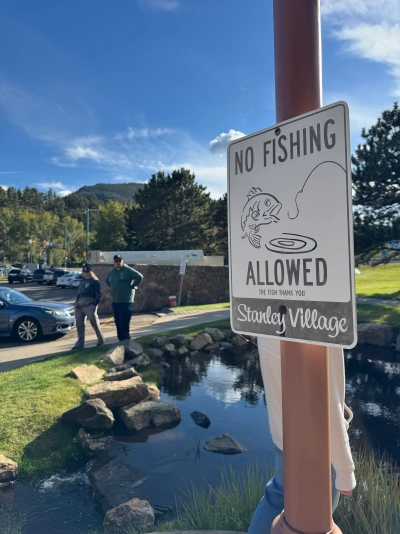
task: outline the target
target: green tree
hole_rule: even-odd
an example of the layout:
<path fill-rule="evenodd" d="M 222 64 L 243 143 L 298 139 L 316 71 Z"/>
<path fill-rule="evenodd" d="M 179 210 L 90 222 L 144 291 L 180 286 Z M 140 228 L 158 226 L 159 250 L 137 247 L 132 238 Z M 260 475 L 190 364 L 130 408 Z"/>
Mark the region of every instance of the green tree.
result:
<path fill-rule="evenodd" d="M 213 240 L 215 248 L 214 252 L 219 255 L 228 256 L 228 232 L 227 209 L 227 192 L 222 197 L 212 202 L 213 220 L 214 227 L 213 234 Z"/>
<path fill-rule="evenodd" d="M 119 202 L 113 201 L 109 201 L 103 206 L 99 206 L 99 210 L 95 227 L 95 238 L 91 248 L 99 250 L 124 250 L 126 246 L 126 242 L 125 238 L 126 234 L 126 219 L 125 206 Z"/>
<path fill-rule="evenodd" d="M 183 168 L 166 175 L 162 172 L 153 175 L 149 181 L 140 191 L 135 194 L 133 206 L 127 208 L 129 241 L 131 248 L 146 250 L 161 250 L 202 249 L 208 252 L 212 246 L 210 241 L 212 232 L 212 218 L 211 199 L 204 186 L 195 183 L 195 175 Z"/>
<path fill-rule="evenodd" d="M 388 241 L 400 239 L 400 227 L 398 223 L 400 198 L 400 112 L 398 104 L 394 103 L 393 109 L 384 111 L 382 115 L 370 129 L 363 129 L 361 135 L 365 142 L 357 147 L 352 158 L 353 168 L 353 187 L 354 193 L 353 202 L 356 207 L 354 215 L 355 243 L 355 251 L 357 255 L 365 259 L 383 248 Z"/>

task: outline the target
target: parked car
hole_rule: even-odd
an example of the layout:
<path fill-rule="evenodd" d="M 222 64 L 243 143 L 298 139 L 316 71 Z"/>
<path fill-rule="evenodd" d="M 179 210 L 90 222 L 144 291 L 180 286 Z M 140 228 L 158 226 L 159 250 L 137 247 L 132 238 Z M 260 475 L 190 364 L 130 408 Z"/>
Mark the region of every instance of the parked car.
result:
<path fill-rule="evenodd" d="M 75 273 L 71 271 L 65 273 L 60 277 L 58 277 L 56 282 L 56 286 L 59 287 L 63 288 L 66 287 L 66 284 L 64 284 L 65 280 L 70 277 L 74 275 Z"/>
<path fill-rule="evenodd" d="M 74 273 L 71 273 L 67 276 L 63 276 L 62 279 L 60 277 L 60 281 L 58 284 L 59 286 L 63 288 L 68 287 L 73 287 L 73 282 L 78 278 L 76 277 L 82 276 L 81 273 L 76 272 L 72 272 Z"/>
<path fill-rule="evenodd" d="M 46 271 L 45 269 L 41 268 L 37 269 L 33 272 L 33 281 L 37 283 L 38 285 L 42 285 L 44 280 L 44 275 Z"/>
<path fill-rule="evenodd" d="M 82 279 L 82 274 L 79 274 L 75 279 L 72 284 L 72 287 L 76 288 L 79 287 L 80 284 Z"/>
<path fill-rule="evenodd" d="M 33 280 L 33 276 L 32 272 L 28 269 L 21 269 L 17 268 L 19 269 L 13 269 L 9 272 L 8 277 L 8 283 L 11 284 L 15 282 L 25 283 Z"/>
<path fill-rule="evenodd" d="M 67 271 L 63 269 L 47 269 L 44 274 L 43 278 L 43 282 L 46 282 L 48 286 L 49 285 L 56 285 L 57 279 L 64 275 Z"/>
<path fill-rule="evenodd" d="M 74 328 L 76 323 L 74 309 L 70 304 L 48 301 L 34 301 L 21 292 L 6 287 L 0 288 L 0 336 L 12 336 L 22 342 L 32 342 L 37 340 L 46 335 L 67 332 Z"/>

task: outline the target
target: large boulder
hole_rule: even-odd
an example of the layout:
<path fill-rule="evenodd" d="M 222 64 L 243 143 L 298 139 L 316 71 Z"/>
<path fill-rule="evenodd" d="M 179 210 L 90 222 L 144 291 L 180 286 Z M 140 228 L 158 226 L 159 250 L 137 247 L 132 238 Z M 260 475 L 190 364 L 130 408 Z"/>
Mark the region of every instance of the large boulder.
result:
<path fill-rule="evenodd" d="M 205 329 L 205 333 L 207 333 L 210 335 L 214 342 L 223 341 L 226 339 L 226 335 L 222 331 L 217 328 L 206 327 Z"/>
<path fill-rule="evenodd" d="M 157 348 L 155 348 L 150 347 L 147 351 L 150 357 L 155 358 L 162 358 L 163 354 L 163 351 Z"/>
<path fill-rule="evenodd" d="M 172 343 L 175 347 L 179 348 L 180 347 L 189 345 L 193 339 L 191 336 L 182 334 L 177 334 L 179 335 L 174 336 L 169 339 L 169 343 Z"/>
<path fill-rule="evenodd" d="M 152 339 L 149 344 L 150 347 L 161 349 L 168 341 L 166 336 L 160 336 Z"/>
<path fill-rule="evenodd" d="M 62 414 L 62 418 L 64 421 L 78 425 L 86 429 L 108 429 L 112 427 L 114 422 L 114 417 L 112 412 L 107 407 L 103 400 L 96 398 L 91 400 L 86 401 L 82 404 Z"/>
<path fill-rule="evenodd" d="M 12 460 L 8 458 L 2 454 L 0 454 L 0 483 L 8 482 L 16 479 L 18 472 L 18 464 Z"/>
<path fill-rule="evenodd" d="M 104 513 L 111 509 L 124 503 L 135 497 L 137 487 L 145 480 L 145 476 L 142 472 L 128 464 L 114 463 L 108 463 L 94 468 L 89 471 L 89 479 L 92 486 L 93 495 L 100 505 Z"/>
<path fill-rule="evenodd" d="M 212 343 L 211 345 L 207 345 L 204 349 L 204 351 L 209 352 L 215 351 L 219 349 L 221 345 L 220 342 L 215 342 L 217 343 Z"/>
<path fill-rule="evenodd" d="M 154 526 L 155 518 L 154 511 L 148 501 L 135 498 L 118 506 L 108 511 L 107 512 L 103 522 L 104 534 L 124 534 L 131 530 L 134 532 L 146 532 L 150 528 Z"/>
<path fill-rule="evenodd" d="M 182 346 L 178 348 L 176 352 L 178 356 L 180 356 L 187 355 L 189 352 L 188 348 L 186 346 Z"/>
<path fill-rule="evenodd" d="M 171 343 L 167 343 L 163 348 L 163 354 L 167 357 L 173 357 L 177 355 L 177 351 L 175 345 Z"/>
<path fill-rule="evenodd" d="M 130 360 L 135 358 L 143 354 L 143 346 L 132 339 L 130 339 L 125 347 L 125 358 Z"/>
<path fill-rule="evenodd" d="M 235 454 L 246 452 L 246 449 L 242 445 L 229 435 L 226 433 L 206 442 L 203 447 L 206 451 L 217 453 L 230 455 Z"/>
<path fill-rule="evenodd" d="M 166 402 L 160 401 L 149 401 L 122 407 L 118 410 L 117 415 L 128 429 L 138 431 L 147 428 L 151 428 L 176 424 L 180 422 L 181 418 L 181 413 L 178 407 Z"/>
<path fill-rule="evenodd" d="M 125 356 L 125 347 L 121 345 L 117 345 L 109 350 L 100 360 L 101 363 L 105 363 L 115 365 L 120 365 L 124 362 Z"/>
<path fill-rule="evenodd" d="M 132 368 L 131 366 L 126 369 L 119 371 L 113 371 L 109 370 L 107 374 L 104 379 L 104 380 L 109 381 L 114 381 L 125 380 L 138 376 L 138 374 L 133 367 Z"/>
<path fill-rule="evenodd" d="M 104 401 L 108 408 L 115 408 L 142 401 L 150 395 L 149 388 L 142 380 L 140 376 L 138 376 L 127 380 L 117 381 L 110 381 L 101 383 L 88 388 L 87 391 L 90 399 L 98 398 Z"/>
<path fill-rule="evenodd" d="M 205 347 L 210 344 L 212 344 L 213 341 L 210 335 L 206 333 L 203 333 L 193 338 L 191 342 L 190 347 L 192 351 L 201 350 Z"/>
<path fill-rule="evenodd" d="M 144 353 L 129 361 L 131 362 L 130 363 L 136 367 L 143 367 L 148 366 L 151 362 L 150 358 L 145 354 Z"/>
<path fill-rule="evenodd" d="M 96 456 L 108 450 L 108 444 L 114 439 L 110 436 L 104 436 L 104 434 L 97 435 L 89 434 L 82 428 L 81 428 L 76 435 L 75 440 L 89 456 Z"/>
<path fill-rule="evenodd" d="M 375 346 L 386 347 L 390 347 L 394 341 L 394 334 L 393 327 L 389 325 L 384 324 L 366 323 L 362 323 L 358 325 L 358 343 L 363 344 L 367 344 Z"/>
<path fill-rule="evenodd" d="M 233 336 L 231 340 L 230 343 L 236 347 L 241 347 L 245 346 L 250 342 L 243 336 L 238 334 Z"/>
<path fill-rule="evenodd" d="M 83 365 L 76 367 L 70 371 L 70 377 L 80 380 L 82 383 L 87 384 L 94 382 L 101 379 L 104 375 L 105 371 L 101 369 L 94 365 L 81 364 Z"/>

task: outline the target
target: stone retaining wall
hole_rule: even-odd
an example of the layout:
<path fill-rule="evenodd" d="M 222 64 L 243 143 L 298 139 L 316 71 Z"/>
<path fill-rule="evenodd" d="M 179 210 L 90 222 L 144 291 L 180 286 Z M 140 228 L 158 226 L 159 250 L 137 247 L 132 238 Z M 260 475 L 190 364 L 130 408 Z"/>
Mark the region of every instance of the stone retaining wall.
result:
<path fill-rule="evenodd" d="M 178 265 L 130 265 L 143 274 L 144 280 L 136 292 L 134 311 L 156 311 L 169 305 L 168 296 L 176 295 L 178 299 L 181 278 Z M 207 304 L 229 301 L 229 267 L 199 266 L 187 266 L 183 281 L 181 304 L 186 306 L 187 300 L 187 295 L 190 294 L 192 304 Z M 98 310 L 100 314 L 112 313 L 110 291 L 105 283 L 105 279 L 109 271 L 113 268 L 113 264 L 94 264 L 94 271 L 101 283 L 103 298 Z"/>

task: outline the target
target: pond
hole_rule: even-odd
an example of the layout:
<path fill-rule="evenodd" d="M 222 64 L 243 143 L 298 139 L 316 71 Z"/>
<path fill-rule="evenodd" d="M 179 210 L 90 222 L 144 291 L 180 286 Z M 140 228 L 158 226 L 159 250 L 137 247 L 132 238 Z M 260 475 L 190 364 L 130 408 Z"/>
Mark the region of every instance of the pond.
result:
<path fill-rule="evenodd" d="M 221 468 L 231 466 L 236 470 L 244 469 L 249 461 L 257 461 L 262 465 L 273 462 L 273 446 L 269 430 L 257 351 L 253 348 L 240 355 L 227 351 L 215 356 L 203 355 L 174 362 L 164 376 L 161 386 L 161 399 L 177 405 L 182 412 L 182 422 L 174 428 L 157 433 L 144 433 L 128 435 L 116 426 L 116 435 L 108 453 L 108 460 L 114 465 L 128 465 L 140 470 L 144 475 L 144 480 L 135 490 L 135 497 L 148 500 L 154 507 L 175 508 L 176 500 L 190 483 L 198 485 L 207 482 L 215 487 L 220 481 Z M 345 354 L 347 402 L 355 414 L 351 432 L 351 443 L 371 446 L 374 450 L 386 452 L 400 464 L 400 414 L 398 409 L 400 392 L 400 357 L 392 351 L 359 346 Z M 27 524 L 22 534 L 73 534 L 101 528 L 102 515 L 92 499 L 92 491 L 87 474 L 84 469 L 80 473 L 56 475 L 46 480 L 37 480 L 27 484 L 16 484 L 0 491 L 0 503 L 27 514 Z M 205 441 L 227 432 L 247 449 L 247 453 L 231 456 L 225 456 L 208 452 L 202 448 Z M 211 424 L 207 430 L 196 425 L 190 416 L 193 411 L 199 411 L 210 416 Z"/>

